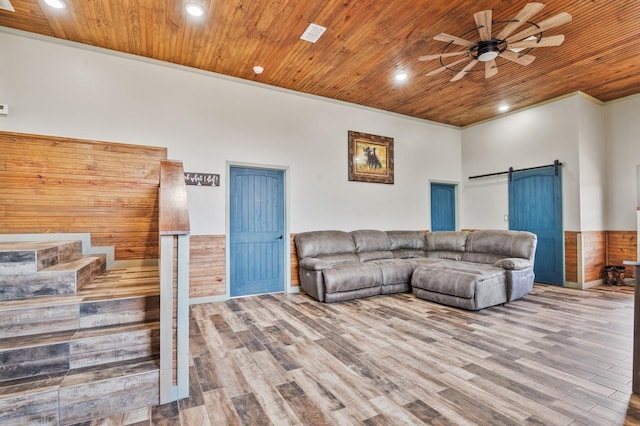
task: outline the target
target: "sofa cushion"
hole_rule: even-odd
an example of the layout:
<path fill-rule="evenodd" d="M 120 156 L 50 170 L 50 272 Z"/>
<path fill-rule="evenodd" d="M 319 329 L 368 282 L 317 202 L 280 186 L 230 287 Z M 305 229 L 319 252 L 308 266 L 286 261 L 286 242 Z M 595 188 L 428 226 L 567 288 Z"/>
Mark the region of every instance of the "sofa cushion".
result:
<path fill-rule="evenodd" d="M 424 250 L 416 249 L 401 249 L 397 250 L 393 250 L 392 252 L 394 257 L 400 259 L 425 258 L 425 254 L 426 254 Z"/>
<path fill-rule="evenodd" d="M 365 262 L 377 260 L 382 259 L 392 259 L 395 257 L 391 251 L 371 251 L 367 252 L 363 252 L 355 253 L 360 261 Z"/>
<path fill-rule="evenodd" d="M 415 264 L 409 260 L 403 259 L 385 259 L 381 260 L 376 260 L 371 263 L 378 265 L 382 273 L 382 285 L 386 285 L 404 283 L 410 283 L 413 272 L 415 268 Z"/>
<path fill-rule="evenodd" d="M 492 285 L 502 285 L 504 292 L 505 277 L 505 273 L 504 269 L 486 265 L 461 262 L 443 262 L 419 267 L 414 272 L 412 279 L 412 286 L 433 292 L 445 294 L 463 298 L 473 298 L 477 291 L 476 286 L 485 283 Z"/>
<path fill-rule="evenodd" d="M 420 231 L 386 231 L 390 242 L 390 248 L 393 252 L 393 256 L 400 259 L 419 258 L 425 257 L 425 245 L 424 232 Z"/>
<path fill-rule="evenodd" d="M 357 230 L 350 233 L 353 239 L 358 257 L 363 262 L 380 259 L 390 259 L 394 257 L 393 254 L 390 250 L 390 244 L 388 236 L 385 232 L 377 230 Z"/>
<path fill-rule="evenodd" d="M 492 265 L 499 261 L 505 257 L 501 255 L 489 253 L 470 252 L 466 252 L 462 254 L 461 260 L 467 262 L 479 263 Z"/>
<path fill-rule="evenodd" d="M 464 253 L 456 251 L 437 250 L 435 251 L 429 251 L 425 254 L 427 258 L 442 259 L 454 260 L 458 261 L 462 259 Z"/>
<path fill-rule="evenodd" d="M 535 254 L 537 239 L 534 233 L 523 231 L 491 230 L 480 230 L 471 233 L 467 239 L 466 252 L 484 253 L 497 255 L 503 258 L 507 257 L 512 258 L 517 257 L 532 260 Z"/>
<path fill-rule="evenodd" d="M 299 258 L 312 257 L 319 257 L 319 255 L 332 255 L 338 253 L 355 253 L 355 245 L 353 239 L 349 233 L 342 231 L 310 231 L 296 234 L 295 237 L 296 246 Z"/>
<path fill-rule="evenodd" d="M 332 293 L 355 290 L 370 287 L 380 287 L 382 280 L 382 273 L 379 267 L 372 263 L 357 263 L 340 264 L 323 271 L 324 276 L 326 293 Z"/>
<path fill-rule="evenodd" d="M 384 231 L 374 230 L 357 230 L 350 233 L 355 245 L 355 252 L 374 251 L 386 251 L 390 250 L 390 242 L 388 236 Z"/>
<path fill-rule="evenodd" d="M 358 258 L 354 253 L 337 253 L 335 254 L 318 255 L 318 259 L 323 261 L 332 265 L 348 263 L 360 262 Z"/>
<path fill-rule="evenodd" d="M 451 231 L 439 231 L 437 232 L 430 232 L 425 235 L 425 249 L 428 251 L 445 251 L 464 252 L 465 250 L 467 239 L 469 232 L 463 231 L 459 232 Z"/>
<path fill-rule="evenodd" d="M 390 244 L 390 248 L 392 251 L 401 250 L 413 250 L 424 251 L 425 247 L 425 240 L 424 233 L 420 231 L 386 231 Z"/>

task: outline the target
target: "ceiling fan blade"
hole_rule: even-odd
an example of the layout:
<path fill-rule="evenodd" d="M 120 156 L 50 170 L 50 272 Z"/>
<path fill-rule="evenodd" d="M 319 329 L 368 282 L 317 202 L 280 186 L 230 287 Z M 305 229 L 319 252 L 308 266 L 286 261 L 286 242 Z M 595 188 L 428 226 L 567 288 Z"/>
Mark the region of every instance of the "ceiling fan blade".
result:
<path fill-rule="evenodd" d="M 513 18 L 512 22 L 508 23 L 501 31 L 496 37 L 499 40 L 503 40 L 514 32 L 518 28 L 524 23 L 537 13 L 544 8 L 544 4 L 540 3 L 528 3 L 523 7 L 517 15 Z"/>
<path fill-rule="evenodd" d="M 434 40 L 441 41 L 467 47 L 471 47 L 475 45 L 475 43 L 469 41 L 461 38 L 444 33 L 441 33 L 433 37 Z"/>
<path fill-rule="evenodd" d="M 510 49 L 527 48 L 548 47 L 558 46 L 562 44 L 565 39 L 565 35 L 556 35 L 554 36 L 544 37 L 540 39 L 530 40 L 525 40 L 509 44 L 508 47 Z"/>
<path fill-rule="evenodd" d="M 457 81 L 464 77 L 476 64 L 476 63 L 480 61 L 474 59 L 468 64 L 450 80 L 452 82 Z"/>
<path fill-rule="evenodd" d="M 514 35 L 507 38 L 506 41 L 509 43 L 522 40 L 528 37 L 569 22 L 571 23 L 572 17 L 568 12 L 563 12 L 556 15 L 541 22 L 536 26 L 532 26 L 529 28 Z"/>
<path fill-rule="evenodd" d="M 535 56 L 530 55 L 526 54 L 524 55 L 520 55 L 514 52 L 509 50 L 504 50 L 499 56 L 507 60 L 521 65 L 526 66 L 530 64 L 535 60 Z"/>
<path fill-rule="evenodd" d="M 498 73 L 498 69 L 495 60 L 493 60 L 485 62 L 485 78 L 487 79 L 491 77 L 492 77 Z"/>
<path fill-rule="evenodd" d="M 461 63 L 465 61 L 469 60 L 469 58 L 463 58 L 461 59 L 453 62 L 444 66 L 438 68 L 426 74 L 427 76 L 431 76 L 436 75 Z"/>
<path fill-rule="evenodd" d="M 492 10 L 484 10 L 474 14 L 474 19 L 476 23 L 480 37 L 481 41 L 487 41 L 491 40 L 492 22 Z"/>
<path fill-rule="evenodd" d="M 438 54 L 428 55 L 422 56 L 417 59 L 420 61 L 426 61 L 441 58 L 453 57 L 463 55 L 465 55 L 469 53 L 468 51 L 462 51 L 458 52 L 453 52 Z"/>

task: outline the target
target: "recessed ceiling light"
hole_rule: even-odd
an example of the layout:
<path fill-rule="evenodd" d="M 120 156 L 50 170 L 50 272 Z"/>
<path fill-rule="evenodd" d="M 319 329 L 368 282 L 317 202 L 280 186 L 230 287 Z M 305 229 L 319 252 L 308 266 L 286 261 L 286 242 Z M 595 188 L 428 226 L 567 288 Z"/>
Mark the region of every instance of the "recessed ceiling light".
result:
<path fill-rule="evenodd" d="M 261 74 L 264 70 L 265 69 L 261 66 L 254 66 L 253 69 L 254 73 L 257 74 Z"/>
<path fill-rule="evenodd" d="M 505 112 L 509 110 L 509 106 L 507 105 L 500 105 L 502 106 L 498 106 L 500 107 L 498 108 L 500 112 Z"/>
<path fill-rule="evenodd" d="M 187 2 L 184 7 L 185 7 L 186 12 L 193 16 L 198 17 L 203 16 L 205 12 L 205 10 L 203 4 L 194 2 Z"/>
<path fill-rule="evenodd" d="M 406 71 L 402 70 L 395 73 L 394 78 L 397 82 L 406 81 L 408 78 L 408 74 Z"/>
<path fill-rule="evenodd" d="M 66 3 L 62 0 L 44 0 L 46 4 L 53 8 L 60 9 L 66 8 Z"/>

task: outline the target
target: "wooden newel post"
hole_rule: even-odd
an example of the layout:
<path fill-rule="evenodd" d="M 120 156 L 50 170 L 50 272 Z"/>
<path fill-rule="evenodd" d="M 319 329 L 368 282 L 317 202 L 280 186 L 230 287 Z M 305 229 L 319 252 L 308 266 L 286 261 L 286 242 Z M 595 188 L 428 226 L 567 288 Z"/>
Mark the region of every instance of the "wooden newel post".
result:
<path fill-rule="evenodd" d="M 624 264 L 627 265 L 634 266 L 634 277 L 635 281 L 634 300 L 634 322 L 633 347 L 632 393 L 640 394 L 640 289 L 638 285 L 638 280 L 640 277 L 640 263 L 638 262 L 625 261 Z"/>

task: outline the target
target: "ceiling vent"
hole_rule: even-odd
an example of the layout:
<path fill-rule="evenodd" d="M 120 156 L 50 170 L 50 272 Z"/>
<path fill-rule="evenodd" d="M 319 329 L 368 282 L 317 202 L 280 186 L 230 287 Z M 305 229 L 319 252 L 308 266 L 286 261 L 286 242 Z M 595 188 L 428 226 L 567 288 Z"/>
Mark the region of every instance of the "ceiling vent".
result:
<path fill-rule="evenodd" d="M 322 35 L 326 30 L 326 28 L 316 24 L 311 23 L 307 28 L 300 38 L 303 40 L 313 43 L 317 42 L 317 41 Z"/>
<path fill-rule="evenodd" d="M 5 10 L 12 12 L 15 12 L 15 10 L 11 4 L 9 0 L 0 0 L 0 9 Z"/>

